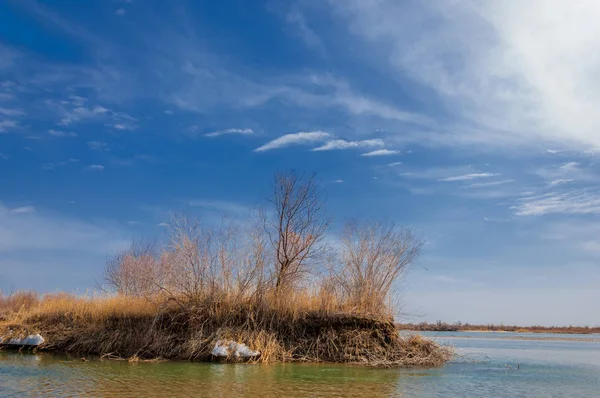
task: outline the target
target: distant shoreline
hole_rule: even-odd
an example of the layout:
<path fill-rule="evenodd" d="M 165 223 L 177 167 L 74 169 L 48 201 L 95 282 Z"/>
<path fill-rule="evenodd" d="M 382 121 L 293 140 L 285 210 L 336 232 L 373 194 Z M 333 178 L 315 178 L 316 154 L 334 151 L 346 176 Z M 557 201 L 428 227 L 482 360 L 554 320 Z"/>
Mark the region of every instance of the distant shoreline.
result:
<path fill-rule="evenodd" d="M 527 326 L 505 325 L 475 325 L 458 323 L 452 324 L 439 322 L 435 323 L 424 323 L 414 324 L 410 323 L 404 324 L 396 324 L 397 328 L 401 330 L 417 331 L 446 332 L 501 332 L 524 333 L 570 334 L 600 334 L 600 327 L 578 326 L 555 326 L 551 327 L 543 326 Z"/>
<path fill-rule="evenodd" d="M 481 336 L 474 337 L 474 336 L 457 335 L 447 336 L 438 336 L 440 337 L 452 339 L 472 339 L 476 338 L 489 339 L 512 340 L 535 341 L 559 341 L 582 342 L 600 343 L 600 335 L 592 337 L 562 337 L 558 336 L 554 337 L 542 336 L 524 336 L 526 335 L 518 336 L 503 336 L 499 337 L 485 336 L 486 333 L 494 333 L 496 332 L 480 331 L 460 331 L 456 332 L 439 332 L 442 333 L 465 333 L 476 332 L 481 334 Z M 505 333 L 523 333 L 521 332 L 502 332 Z"/>

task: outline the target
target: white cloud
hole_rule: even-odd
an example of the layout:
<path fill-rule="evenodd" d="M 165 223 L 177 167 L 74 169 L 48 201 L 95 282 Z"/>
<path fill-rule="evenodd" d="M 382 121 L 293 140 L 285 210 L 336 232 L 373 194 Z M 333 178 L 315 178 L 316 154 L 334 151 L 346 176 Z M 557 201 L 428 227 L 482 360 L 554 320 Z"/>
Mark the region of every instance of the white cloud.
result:
<path fill-rule="evenodd" d="M 164 114 L 170 115 L 173 115 L 174 113 L 170 110 L 166 110 L 165 109 Z"/>
<path fill-rule="evenodd" d="M 321 131 L 315 131 L 311 132 L 301 132 L 288 134 L 284 135 L 265 144 L 254 150 L 256 152 L 262 152 L 275 149 L 283 148 L 295 145 L 300 145 L 323 141 L 331 137 L 331 134 Z"/>
<path fill-rule="evenodd" d="M 392 162 L 388 164 L 388 167 L 395 167 L 403 164 L 401 163 L 403 162 Z"/>
<path fill-rule="evenodd" d="M 448 182 L 459 181 L 471 180 L 481 178 L 487 178 L 497 176 L 500 174 L 492 173 L 469 173 L 471 174 L 467 174 L 458 176 L 447 177 L 439 180 L 440 181 Z"/>
<path fill-rule="evenodd" d="M 126 14 L 126 10 L 122 8 L 118 9 L 117 9 L 115 13 L 116 13 L 116 15 L 120 16 L 124 16 Z"/>
<path fill-rule="evenodd" d="M 107 151 L 109 150 L 108 144 L 104 142 L 96 141 L 89 141 L 87 144 L 90 149 L 93 150 L 102 151 L 100 150 Z"/>
<path fill-rule="evenodd" d="M 377 150 L 361 154 L 361 156 L 368 157 L 383 156 L 387 156 L 399 154 L 400 152 L 396 150 L 382 149 L 378 150 Z"/>
<path fill-rule="evenodd" d="M 224 135 L 233 134 L 246 135 L 250 135 L 255 134 L 253 130 L 249 128 L 231 128 L 233 129 L 229 129 L 217 131 L 205 134 L 206 137 L 208 137 L 212 138 Z"/>
<path fill-rule="evenodd" d="M 48 129 L 48 134 L 57 137 L 77 137 L 77 134 L 73 132 L 68 132 L 50 129 L 49 131 Z"/>
<path fill-rule="evenodd" d="M 312 151 L 343 150 L 357 148 L 384 147 L 384 142 L 380 139 L 373 139 L 358 141 L 348 141 L 339 139 L 337 140 L 331 140 L 327 142 L 323 145 L 319 147 L 312 149 Z"/>
<path fill-rule="evenodd" d="M 562 184 L 570 182 L 592 182 L 600 180 L 600 176 L 595 173 L 592 167 L 583 166 L 578 162 L 571 161 L 555 166 L 538 168 L 535 172 L 536 175 L 547 181 L 550 186 Z"/>
<path fill-rule="evenodd" d="M 516 180 L 510 179 L 504 179 L 506 180 L 492 181 L 488 182 L 474 183 L 469 186 L 473 188 L 485 187 L 496 186 L 514 182 Z"/>
<path fill-rule="evenodd" d="M 550 187 L 551 186 L 555 186 L 557 185 L 569 183 L 575 181 L 572 179 L 557 179 L 549 182 Z"/>
<path fill-rule="evenodd" d="M 549 214 L 553 213 L 560 214 L 600 214 L 600 192 L 587 189 L 578 189 L 564 192 L 551 192 L 538 195 L 532 195 L 521 198 L 516 205 L 512 207 L 517 215 L 526 216 Z"/>
<path fill-rule="evenodd" d="M 58 115 L 60 119 L 58 124 L 62 126 L 70 126 L 77 123 L 102 123 L 106 126 L 122 130 L 133 130 L 137 128 L 137 119 L 123 112 L 118 112 L 99 105 L 91 106 L 87 106 L 88 99 L 78 96 L 69 96 L 68 99 L 60 100 L 48 100 L 44 101 L 48 110 Z"/>
<path fill-rule="evenodd" d="M 4 160 L 8 160 L 10 157 L 10 156 L 5 154 L 1 152 L 0 153 L 0 159 Z"/>
<path fill-rule="evenodd" d="M 0 115 L 9 116 L 21 116 L 25 115 L 25 112 L 24 111 L 20 109 L 16 109 L 0 108 Z"/>
<path fill-rule="evenodd" d="M 92 171 L 102 171 L 106 168 L 102 165 L 94 164 L 86 167 L 85 170 Z"/>
<path fill-rule="evenodd" d="M 369 1 L 351 0 L 342 2 L 330 2 L 334 12 L 353 33 L 365 40 L 366 57 L 385 63 L 400 78 L 408 78 L 437 93 L 438 97 L 463 120 L 469 120 L 460 127 L 479 126 L 465 134 L 449 130 L 448 139 L 496 144 L 508 141 L 535 146 L 543 141 L 578 147 L 600 146 L 600 95 L 600 81 L 597 74 L 600 64 L 597 50 L 600 46 L 600 2 L 589 0 L 578 1 L 577 6 L 563 0 L 530 0 L 525 2 L 464 0 L 460 1 L 437 0 L 409 3 L 392 0 Z"/>
<path fill-rule="evenodd" d="M 17 124 L 15 121 L 9 120 L 0 120 L 0 133 L 9 131 L 9 129 L 18 127 L 17 126 Z"/>
<path fill-rule="evenodd" d="M 20 207 L 14 208 L 9 211 L 12 214 L 24 214 L 33 213 L 35 210 L 36 209 L 32 206 L 24 206 Z"/>
<path fill-rule="evenodd" d="M 92 108 L 82 107 L 84 106 L 79 106 L 67 112 L 61 120 L 59 124 L 63 125 L 67 125 L 84 120 L 93 119 L 106 114 L 108 111 L 108 109 L 101 106 L 96 106 Z"/>
<path fill-rule="evenodd" d="M 337 180 L 332 181 L 335 183 L 344 183 L 344 180 L 339 179 Z"/>
<path fill-rule="evenodd" d="M 303 14 L 297 10 L 292 10 L 286 14 L 285 21 L 295 28 L 294 30 L 297 35 L 305 44 L 309 48 L 316 51 L 322 55 L 326 54 L 325 47 L 322 41 L 315 31 L 309 27 Z"/>

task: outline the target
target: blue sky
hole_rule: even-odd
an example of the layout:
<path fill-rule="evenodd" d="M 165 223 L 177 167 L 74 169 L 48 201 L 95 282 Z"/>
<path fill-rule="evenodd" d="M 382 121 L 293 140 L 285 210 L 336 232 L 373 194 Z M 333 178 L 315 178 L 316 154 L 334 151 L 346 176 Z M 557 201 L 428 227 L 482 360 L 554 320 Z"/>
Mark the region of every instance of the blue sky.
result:
<path fill-rule="evenodd" d="M 210 219 L 223 212 L 241 218 L 267 194 L 272 173 L 292 168 L 316 172 L 327 190 L 328 206 L 338 224 L 348 217 L 394 220 L 425 233 L 427 249 L 403 283 L 403 310 L 412 320 L 560 324 L 599 324 L 594 303 L 600 302 L 600 128 L 600 25 L 600 4 L 585 0 L 576 7 L 559 0 L 518 2 L 444 1 L 415 2 L 350 0 L 346 1 L 92 1 L 86 2 L 17 0 L 0 3 L 0 288 L 85 291 L 99 278 L 107 256 L 137 237 L 161 237 L 170 212 L 183 211 Z"/>

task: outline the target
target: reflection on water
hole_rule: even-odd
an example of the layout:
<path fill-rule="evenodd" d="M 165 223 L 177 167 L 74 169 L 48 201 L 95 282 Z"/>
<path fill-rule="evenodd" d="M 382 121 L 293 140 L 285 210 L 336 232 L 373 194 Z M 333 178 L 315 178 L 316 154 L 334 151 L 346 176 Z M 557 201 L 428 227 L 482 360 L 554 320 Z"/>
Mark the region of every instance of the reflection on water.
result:
<path fill-rule="evenodd" d="M 138 363 L 92 360 L 83 363 L 78 358 L 41 354 L 36 355 L 7 352 L 0 353 L 0 396 L 42 396 L 46 397 L 81 396 L 108 397 L 126 396 L 137 397 L 187 396 L 214 397 L 249 396 L 280 397 L 292 396 L 387 397 L 410 396 L 436 397 L 513 397 L 524 396 L 567 397 L 584 397 L 597 396 L 600 389 L 600 343 L 571 341 L 522 341 L 491 337 L 479 338 L 456 338 L 436 332 L 437 339 L 456 345 L 461 356 L 458 360 L 440 369 L 371 369 L 357 366 L 288 364 L 262 365 L 207 364 L 182 362 Z"/>

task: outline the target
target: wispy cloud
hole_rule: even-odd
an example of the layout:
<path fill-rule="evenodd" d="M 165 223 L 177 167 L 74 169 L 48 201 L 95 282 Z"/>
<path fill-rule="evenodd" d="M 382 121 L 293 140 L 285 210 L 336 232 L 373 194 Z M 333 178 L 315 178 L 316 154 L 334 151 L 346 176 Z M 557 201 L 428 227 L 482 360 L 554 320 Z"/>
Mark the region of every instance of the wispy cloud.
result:
<path fill-rule="evenodd" d="M 549 186 L 554 186 L 569 183 L 575 181 L 572 179 L 555 179 L 557 180 L 552 180 L 549 182 Z"/>
<path fill-rule="evenodd" d="M 476 183 L 470 184 L 470 187 L 473 188 L 487 187 L 494 186 L 502 185 L 514 182 L 516 180 L 512 179 L 507 179 L 503 180 L 495 181 Z"/>
<path fill-rule="evenodd" d="M 59 124 L 64 125 L 70 125 L 79 121 L 97 118 L 108 113 L 108 109 L 101 106 L 94 106 L 93 108 L 89 108 L 81 106 L 78 106 L 69 111 L 65 113 L 64 117 L 60 120 Z"/>
<path fill-rule="evenodd" d="M 254 150 L 256 152 L 262 152 L 270 150 L 283 148 L 295 145 L 303 145 L 326 140 L 332 136 L 330 134 L 322 131 L 314 131 L 312 132 L 302 132 L 287 134 L 268 142 Z"/>
<path fill-rule="evenodd" d="M 402 162 L 392 162 L 388 164 L 388 167 L 394 167 L 402 165 Z"/>
<path fill-rule="evenodd" d="M 115 14 L 119 16 L 124 16 L 126 14 L 126 10 L 122 8 L 116 10 Z"/>
<path fill-rule="evenodd" d="M 394 75 L 412 80 L 437 93 L 437 97 L 460 116 L 460 125 L 449 131 L 446 138 L 458 142 L 482 142 L 493 145 L 509 139 L 517 144 L 536 145 L 542 140 L 581 147 L 600 146 L 600 115 L 596 110 L 600 108 L 600 82 L 594 72 L 600 67 L 596 49 L 600 46 L 600 25 L 595 22 L 600 16 L 600 3 L 592 1 L 581 4 L 575 9 L 567 2 L 560 0 L 531 0 L 526 3 L 436 0 L 411 4 L 389 0 L 378 1 L 374 4 L 360 0 L 351 0 L 342 2 L 329 2 L 341 24 L 362 40 L 365 56 L 376 59 Z M 461 121 L 467 120 L 482 128 L 471 129 L 467 135 L 458 131 L 468 126 Z"/>
<path fill-rule="evenodd" d="M 0 120 L 0 133 L 8 132 L 9 131 L 14 128 L 17 128 L 18 125 L 16 121 L 10 120 Z"/>
<path fill-rule="evenodd" d="M 35 212 L 35 207 L 31 206 L 21 206 L 23 207 L 19 207 L 11 209 L 10 212 L 12 214 L 27 214 Z"/>
<path fill-rule="evenodd" d="M 367 157 L 386 156 L 395 155 L 400 153 L 401 152 L 397 150 L 383 149 L 379 149 L 381 150 L 377 150 L 361 154 L 361 156 Z"/>
<path fill-rule="evenodd" d="M 471 174 L 466 174 L 458 176 L 447 177 L 445 178 L 439 179 L 439 181 L 447 182 L 460 181 L 471 180 L 481 178 L 486 178 L 498 176 L 500 174 L 494 173 L 469 173 Z"/>
<path fill-rule="evenodd" d="M 59 137 L 77 137 L 77 134 L 73 132 L 68 132 L 59 130 L 55 130 L 51 129 L 49 131 L 48 129 L 48 134 L 52 136 Z"/>
<path fill-rule="evenodd" d="M 102 171 L 106 168 L 103 165 L 93 164 L 86 167 L 85 166 L 85 170 L 90 171 Z"/>
<path fill-rule="evenodd" d="M 516 205 L 512 207 L 516 214 L 522 216 L 529 216 L 555 213 L 560 214 L 600 214 L 600 193 L 596 190 L 582 189 L 563 192 L 551 192 L 539 195 L 532 195 L 521 198 Z"/>
<path fill-rule="evenodd" d="M 286 14 L 285 19 L 287 23 L 294 27 L 294 32 L 305 44 L 309 48 L 324 56 L 326 53 L 325 47 L 320 37 L 314 30 L 310 28 L 303 14 L 297 10 L 291 10 Z"/>
<path fill-rule="evenodd" d="M 102 151 L 108 151 L 109 149 L 109 147 L 107 143 L 98 141 L 90 141 L 86 143 L 91 150 Z"/>
<path fill-rule="evenodd" d="M 0 115 L 16 117 L 14 116 L 22 116 L 26 114 L 23 110 L 19 109 L 12 109 L 4 108 L 0 108 Z"/>
<path fill-rule="evenodd" d="M 127 113 L 115 111 L 101 105 L 92 105 L 87 103 L 91 102 L 86 98 L 72 95 L 67 98 L 62 100 L 46 100 L 45 104 L 48 111 L 57 115 L 60 119 L 57 125 L 64 126 L 71 126 L 78 123 L 101 123 L 105 126 L 119 130 L 136 130 L 138 120 Z"/>
<path fill-rule="evenodd" d="M 320 151 L 339 150 L 343 150 L 355 148 L 383 147 L 385 145 L 382 139 L 373 139 L 358 141 L 349 141 L 338 139 L 336 140 L 331 140 L 327 142 L 323 145 L 319 147 L 312 149 L 312 151 Z"/>
<path fill-rule="evenodd" d="M 4 153 L 0 152 L 0 159 L 4 160 L 8 160 L 10 157 L 10 156 Z"/>
<path fill-rule="evenodd" d="M 578 162 L 570 161 L 571 162 L 562 163 L 558 165 L 548 166 L 537 169 L 534 174 L 545 180 L 551 186 L 563 184 L 571 182 L 591 182 L 600 181 L 600 175 L 597 174 L 591 166 L 585 166 Z"/>
<path fill-rule="evenodd" d="M 218 137 L 224 135 L 230 135 L 234 134 L 243 135 L 250 135 L 254 134 L 254 130 L 249 128 L 233 128 L 231 129 L 221 130 L 205 134 L 206 137 L 212 137 L 210 138 Z"/>
<path fill-rule="evenodd" d="M 344 183 L 344 180 L 340 179 L 332 181 L 335 183 Z"/>

